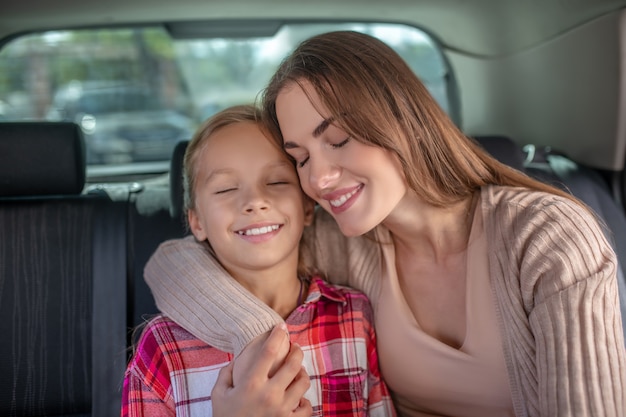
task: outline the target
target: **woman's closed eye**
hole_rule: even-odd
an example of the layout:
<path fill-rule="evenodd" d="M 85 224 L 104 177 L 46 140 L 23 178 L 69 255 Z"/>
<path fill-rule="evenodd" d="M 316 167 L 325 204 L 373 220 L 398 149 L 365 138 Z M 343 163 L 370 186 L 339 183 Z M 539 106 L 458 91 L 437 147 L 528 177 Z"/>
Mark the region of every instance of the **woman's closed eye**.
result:
<path fill-rule="evenodd" d="M 301 150 L 295 151 L 290 151 L 291 148 L 285 148 L 286 151 L 289 157 L 295 164 L 297 168 L 301 168 L 308 162 L 309 158 L 309 157 L 306 153 Z"/>
<path fill-rule="evenodd" d="M 336 149 L 341 148 L 347 144 L 350 140 L 351 138 L 349 135 L 346 139 L 338 143 L 332 144 L 331 145 L 332 148 Z"/>
<path fill-rule="evenodd" d="M 298 168 L 302 168 L 308 162 L 309 158 L 308 155 L 307 157 L 303 159 L 300 161 L 296 161 Z"/>
<path fill-rule="evenodd" d="M 340 142 L 336 143 L 329 143 L 330 147 L 333 149 L 338 149 L 343 147 L 348 144 L 351 139 L 350 135 L 347 138 Z M 309 160 L 309 156 L 307 156 L 301 159 L 296 158 L 293 154 L 292 157 L 296 162 L 297 167 L 299 168 L 303 168 Z"/>

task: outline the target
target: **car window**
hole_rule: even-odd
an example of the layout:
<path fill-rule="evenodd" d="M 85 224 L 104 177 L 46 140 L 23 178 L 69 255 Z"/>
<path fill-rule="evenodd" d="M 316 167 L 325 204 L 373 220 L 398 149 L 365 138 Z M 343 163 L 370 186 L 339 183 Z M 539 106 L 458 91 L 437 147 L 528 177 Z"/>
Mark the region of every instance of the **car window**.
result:
<path fill-rule="evenodd" d="M 166 171 L 174 146 L 181 140 L 189 140 L 199 123 L 216 112 L 230 105 L 254 101 L 281 61 L 299 42 L 315 34 L 335 30 L 357 30 L 377 36 L 398 51 L 420 77 L 446 112 L 454 106 L 448 67 L 436 42 L 422 30 L 406 25 L 382 23 L 298 23 L 280 24 L 269 32 L 239 31 L 216 29 L 207 22 L 193 25 L 178 24 L 148 27 L 83 29 L 29 34 L 7 43 L 0 51 L 0 120 L 63 120 L 76 122 L 84 133 L 87 152 L 88 175 L 145 170 L 157 172 Z"/>

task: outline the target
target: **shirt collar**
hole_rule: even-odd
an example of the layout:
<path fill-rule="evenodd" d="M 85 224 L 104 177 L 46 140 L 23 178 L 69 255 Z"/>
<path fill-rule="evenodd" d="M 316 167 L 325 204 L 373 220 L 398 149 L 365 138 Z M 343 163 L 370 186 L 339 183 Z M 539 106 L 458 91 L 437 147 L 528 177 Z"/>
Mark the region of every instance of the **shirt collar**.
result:
<path fill-rule="evenodd" d="M 311 277 L 307 296 L 303 304 L 307 304 L 319 301 L 321 297 L 323 297 L 329 300 L 340 303 L 346 303 L 346 298 L 343 293 L 336 288 L 332 286 L 318 276 Z"/>

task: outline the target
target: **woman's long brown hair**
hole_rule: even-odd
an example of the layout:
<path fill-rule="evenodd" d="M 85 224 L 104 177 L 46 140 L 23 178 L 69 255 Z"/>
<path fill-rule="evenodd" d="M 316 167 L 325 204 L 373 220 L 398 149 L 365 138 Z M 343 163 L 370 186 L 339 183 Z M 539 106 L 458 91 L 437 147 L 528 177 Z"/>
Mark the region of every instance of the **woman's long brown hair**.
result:
<path fill-rule="evenodd" d="M 294 52 L 284 60 L 264 91 L 262 98 L 263 119 L 274 138 L 281 138 L 276 111 L 276 98 L 283 88 L 306 82 L 314 88 L 323 105 L 336 124 L 356 140 L 391 151 L 401 163 L 408 185 L 425 202 L 441 207 L 461 201 L 488 184 L 522 187 L 556 194 L 581 203 L 566 192 L 536 180 L 496 160 L 459 129 L 437 103 L 405 61 L 390 47 L 378 39 L 362 33 L 347 31 L 336 31 L 315 36 L 301 43 Z"/>

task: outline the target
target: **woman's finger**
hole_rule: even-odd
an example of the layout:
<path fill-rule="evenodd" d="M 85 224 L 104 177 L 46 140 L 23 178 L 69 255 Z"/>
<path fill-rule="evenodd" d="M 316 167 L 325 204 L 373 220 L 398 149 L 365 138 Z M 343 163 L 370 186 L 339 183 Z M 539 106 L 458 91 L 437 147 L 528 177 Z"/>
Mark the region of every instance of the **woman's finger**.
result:
<path fill-rule="evenodd" d="M 273 377 L 272 377 L 270 382 L 280 387 L 285 390 L 292 384 L 302 369 L 302 364 L 304 355 L 299 345 L 295 343 L 292 343 L 288 354 L 281 366 Z"/>
<path fill-rule="evenodd" d="M 304 398 L 304 394 L 306 393 L 310 386 L 310 379 L 305 369 L 302 366 L 299 372 L 288 387 L 285 392 L 285 402 L 288 403 L 294 404 L 294 409 L 299 405 Z"/>
<path fill-rule="evenodd" d="M 302 398 L 298 406 L 292 413 L 292 417 L 308 417 L 312 416 L 312 407 L 310 401 L 304 398 Z"/>
<path fill-rule="evenodd" d="M 233 387 L 233 368 L 234 362 L 232 361 L 229 363 L 219 371 L 213 391 L 218 390 L 222 392 L 226 392 L 226 390 Z"/>

